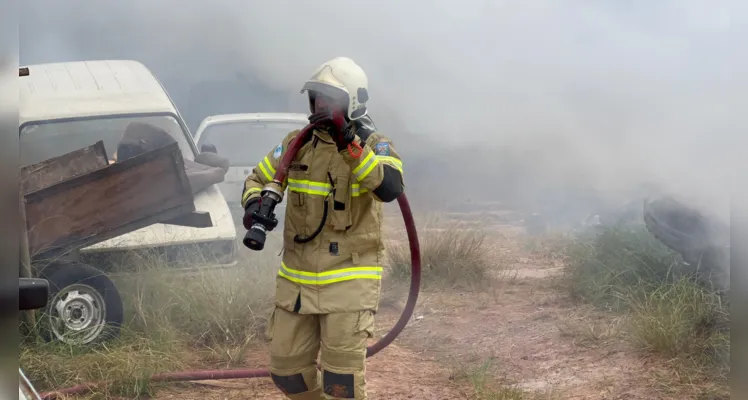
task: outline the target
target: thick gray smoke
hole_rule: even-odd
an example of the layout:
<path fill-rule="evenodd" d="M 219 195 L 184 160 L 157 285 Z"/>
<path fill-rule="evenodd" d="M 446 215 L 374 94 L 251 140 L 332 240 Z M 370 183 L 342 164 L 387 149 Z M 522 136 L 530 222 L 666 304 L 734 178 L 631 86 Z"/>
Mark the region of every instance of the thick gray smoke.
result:
<path fill-rule="evenodd" d="M 307 77 L 323 61 L 343 54 L 362 64 L 370 78 L 371 114 L 381 129 L 401 145 L 414 166 L 409 175 L 413 186 L 436 197 L 461 197 L 465 194 L 501 198 L 538 207 L 563 202 L 582 202 L 583 194 L 604 201 L 637 194 L 646 183 L 688 197 L 693 203 L 726 217 L 726 198 L 735 163 L 746 147 L 746 60 L 743 4 L 739 1 L 510 1 L 492 0 L 407 2 L 390 0 L 373 2 L 331 1 L 58 1 L 24 2 L 21 26 L 21 59 L 24 64 L 81 59 L 130 58 L 145 62 L 163 81 L 193 128 L 207 113 L 284 110 L 305 111 L 306 99 L 297 92 Z"/>

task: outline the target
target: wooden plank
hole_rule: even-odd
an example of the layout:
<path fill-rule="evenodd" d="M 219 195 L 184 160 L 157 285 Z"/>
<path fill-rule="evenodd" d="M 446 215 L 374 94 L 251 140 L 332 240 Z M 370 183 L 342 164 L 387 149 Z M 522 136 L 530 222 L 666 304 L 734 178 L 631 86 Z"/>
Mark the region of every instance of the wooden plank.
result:
<path fill-rule="evenodd" d="M 43 248 L 32 256 L 35 263 L 44 265 L 56 260 L 65 259 L 78 250 L 128 233 L 158 223 L 162 223 L 167 220 L 192 212 L 194 209 L 194 204 L 186 204 L 167 210 L 133 221 L 127 224 L 80 239 L 66 244 L 53 247 L 49 246 Z"/>
<path fill-rule="evenodd" d="M 25 198 L 30 253 L 34 259 L 45 253 L 58 253 L 86 247 L 152 224 L 175 218 L 181 215 L 195 211 L 193 196 L 185 171 L 182 156 L 177 144 L 173 144 L 27 194 Z"/>
<path fill-rule="evenodd" d="M 103 141 L 98 141 L 93 145 L 53 158 L 31 165 L 22 167 L 19 178 L 21 191 L 24 195 L 84 174 L 106 167 L 109 163 Z"/>

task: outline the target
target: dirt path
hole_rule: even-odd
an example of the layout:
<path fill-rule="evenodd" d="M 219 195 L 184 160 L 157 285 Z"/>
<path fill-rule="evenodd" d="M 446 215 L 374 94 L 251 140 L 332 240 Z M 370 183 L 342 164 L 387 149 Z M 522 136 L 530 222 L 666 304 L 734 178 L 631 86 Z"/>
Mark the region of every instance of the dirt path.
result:
<path fill-rule="evenodd" d="M 649 360 L 626 345 L 620 334 L 621 321 L 574 304 L 556 288 L 554 278 L 560 271 L 559 265 L 511 253 L 511 268 L 499 277 L 489 290 L 478 292 L 422 292 L 414 318 L 395 343 L 371 359 L 367 364 L 370 398 L 393 400 L 416 399 L 474 399 L 477 382 L 485 382 L 493 391 L 493 395 L 483 395 L 482 399 L 573 399 L 638 400 L 692 398 L 658 381 L 672 381 L 672 375 L 662 361 Z M 157 399 L 283 399 L 268 379 L 217 382 L 166 387 L 160 390 Z M 402 309 L 406 294 L 393 291 L 384 297 L 378 319 L 378 335 L 383 335 L 394 323 Z M 266 348 L 258 347 L 247 361 L 247 367 L 263 367 L 267 365 Z"/>
<path fill-rule="evenodd" d="M 440 363 L 416 352 L 393 344 L 377 356 L 371 358 L 367 364 L 370 399 L 430 399 L 437 400 L 468 399 L 467 394 L 461 386 L 450 382 L 450 371 Z M 252 380 L 218 381 L 201 384 L 186 384 L 179 387 L 170 387 L 160 390 L 157 399 L 171 400 L 182 399 L 204 399 L 208 400 L 241 399 L 284 399 L 268 378 Z M 263 367 L 268 363 L 257 363 L 257 367 Z"/>

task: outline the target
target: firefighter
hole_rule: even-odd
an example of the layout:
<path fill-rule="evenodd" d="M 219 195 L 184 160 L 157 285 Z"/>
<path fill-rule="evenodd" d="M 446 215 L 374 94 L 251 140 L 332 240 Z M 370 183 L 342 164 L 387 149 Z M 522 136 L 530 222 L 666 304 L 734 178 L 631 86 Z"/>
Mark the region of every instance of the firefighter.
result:
<path fill-rule="evenodd" d="M 383 203 L 395 200 L 404 190 L 401 159 L 390 140 L 376 131 L 367 114 L 368 80 L 362 68 L 349 58 L 337 57 L 320 66 L 302 88 L 301 93 L 307 92 L 314 130 L 289 167 L 285 196 L 287 202 L 283 236 L 283 255 L 276 283 L 275 308 L 268 323 L 267 335 L 271 340 L 271 377 L 277 387 L 291 400 L 346 399 L 367 399 L 364 379 L 367 340 L 373 336 L 375 315 L 378 309 L 384 251 L 382 236 Z M 288 134 L 253 170 L 246 180 L 242 200 L 245 209 L 244 226 L 250 230 L 253 211 L 257 210 L 261 190 L 272 178 L 291 141 L 301 131 L 297 130 Z M 332 122 L 332 111 L 344 112 L 346 125 L 340 130 Z M 318 353 L 320 357 L 321 371 L 316 368 Z"/>

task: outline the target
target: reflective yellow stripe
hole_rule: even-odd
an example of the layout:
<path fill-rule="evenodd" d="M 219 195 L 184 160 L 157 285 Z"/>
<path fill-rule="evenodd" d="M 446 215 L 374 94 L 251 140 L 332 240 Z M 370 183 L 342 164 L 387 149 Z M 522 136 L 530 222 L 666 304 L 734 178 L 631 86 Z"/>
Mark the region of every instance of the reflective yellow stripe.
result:
<path fill-rule="evenodd" d="M 271 175 L 268 171 L 265 166 L 264 159 L 262 163 L 261 161 L 258 165 L 259 168 L 267 180 L 268 182 L 273 180 L 273 175 Z"/>
<path fill-rule="evenodd" d="M 275 168 L 273 168 L 272 164 L 268 157 L 266 156 L 264 159 L 265 164 L 267 168 L 271 175 L 272 176 L 274 176 L 276 172 Z"/>
<path fill-rule="evenodd" d="M 361 188 L 360 185 L 360 184 L 352 184 L 352 197 L 357 197 L 368 192 L 369 191 L 365 188 Z"/>
<path fill-rule="evenodd" d="M 331 193 L 333 188 L 332 185 L 327 183 L 307 180 L 300 180 L 288 179 L 288 187 L 291 192 L 304 193 L 312 195 L 326 196 Z M 353 198 L 368 192 L 367 188 L 361 188 L 359 183 L 355 183 L 351 186 Z"/>
<path fill-rule="evenodd" d="M 352 172 L 360 182 L 361 181 L 366 178 L 378 163 L 377 157 L 374 157 L 374 153 L 370 151 L 368 154 Z"/>
<path fill-rule="evenodd" d="M 402 161 L 394 157 L 390 156 L 376 156 L 378 160 L 382 161 L 393 167 L 398 170 L 401 174 L 403 173 L 402 162 Z"/>
<path fill-rule="evenodd" d="M 375 157 L 368 168 L 358 177 L 359 181 L 360 181 L 366 178 L 370 173 L 378 164 L 378 161 Z"/>
<path fill-rule="evenodd" d="M 325 196 L 332 192 L 332 185 L 322 182 L 318 182 L 306 180 L 302 180 L 288 179 L 288 186 L 290 191 L 301 193 L 305 193 L 315 195 L 320 195 Z"/>
<path fill-rule="evenodd" d="M 291 281 L 304 284 L 321 285 L 356 279 L 370 279 L 381 280 L 383 268 L 374 266 L 353 267 L 317 273 L 295 270 L 287 267 L 283 261 L 279 271 L 279 275 Z"/>
<path fill-rule="evenodd" d="M 262 189 L 253 187 L 248 189 L 244 192 L 241 202 L 242 206 L 244 206 L 248 200 L 250 195 L 253 193 L 260 193 Z"/>

